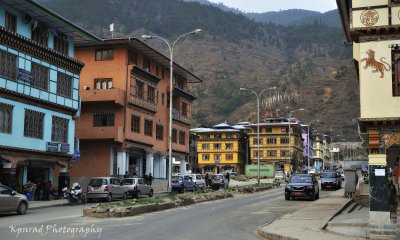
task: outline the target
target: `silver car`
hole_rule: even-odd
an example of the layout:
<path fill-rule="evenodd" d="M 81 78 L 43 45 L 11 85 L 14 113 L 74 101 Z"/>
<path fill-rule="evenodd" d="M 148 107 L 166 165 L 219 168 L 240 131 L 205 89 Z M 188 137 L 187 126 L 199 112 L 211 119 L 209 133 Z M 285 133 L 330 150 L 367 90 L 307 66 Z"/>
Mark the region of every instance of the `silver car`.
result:
<path fill-rule="evenodd" d="M 114 177 L 97 177 L 91 179 L 87 187 L 87 191 L 86 198 L 88 202 L 92 201 L 94 199 L 103 199 L 109 202 L 113 200 L 114 199 L 120 198 L 125 199 L 127 198 L 127 193 L 126 189 L 118 179 Z"/>
<path fill-rule="evenodd" d="M 226 178 L 224 174 L 214 174 L 216 175 L 212 175 L 211 180 L 211 186 L 213 190 L 217 190 L 221 187 L 224 188 L 228 188 L 229 182 L 227 178 Z"/>
<path fill-rule="evenodd" d="M 0 184 L 0 212 L 16 212 L 20 215 L 25 214 L 28 208 L 28 201 L 26 196 L 18 193 L 14 191 L 6 186 Z"/>
<path fill-rule="evenodd" d="M 147 184 L 144 180 L 143 178 L 126 178 L 122 180 L 122 185 L 126 188 L 126 192 L 133 197 L 139 198 L 143 195 L 147 195 L 150 197 L 152 197 L 154 192 L 152 186 Z"/>
<path fill-rule="evenodd" d="M 184 176 L 188 176 L 191 177 L 193 182 L 195 183 L 196 187 L 196 189 L 200 189 L 204 190 L 206 187 L 206 185 L 204 177 L 200 174 L 187 174 Z"/>

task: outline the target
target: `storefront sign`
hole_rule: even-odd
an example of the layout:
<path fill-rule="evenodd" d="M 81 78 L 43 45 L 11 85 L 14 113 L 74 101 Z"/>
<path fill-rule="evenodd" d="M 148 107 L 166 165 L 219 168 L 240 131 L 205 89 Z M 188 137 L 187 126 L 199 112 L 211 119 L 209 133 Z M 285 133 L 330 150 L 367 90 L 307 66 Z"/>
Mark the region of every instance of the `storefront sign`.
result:
<path fill-rule="evenodd" d="M 62 143 L 48 142 L 47 143 L 47 148 L 46 146 L 47 151 L 54 152 L 59 152 L 68 153 L 69 151 L 69 144 Z"/>

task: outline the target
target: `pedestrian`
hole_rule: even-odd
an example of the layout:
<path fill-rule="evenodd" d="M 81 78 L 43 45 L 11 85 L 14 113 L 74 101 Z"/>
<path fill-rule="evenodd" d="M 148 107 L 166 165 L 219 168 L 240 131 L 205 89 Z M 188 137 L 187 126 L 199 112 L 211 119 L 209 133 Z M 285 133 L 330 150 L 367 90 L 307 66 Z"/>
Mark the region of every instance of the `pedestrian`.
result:
<path fill-rule="evenodd" d="M 151 173 L 149 173 L 148 178 L 149 185 L 152 185 L 153 178 Z"/>
<path fill-rule="evenodd" d="M 228 171 L 226 174 L 226 177 L 228 181 L 229 184 L 230 181 L 230 175 Z"/>
<path fill-rule="evenodd" d="M 209 176 L 207 172 L 205 176 L 206 187 L 210 186 L 209 185 Z"/>
<path fill-rule="evenodd" d="M 124 178 L 128 178 L 129 176 L 128 171 L 126 171 L 124 177 Z"/>
<path fill-rule="evenodd" d="M 49 179 L 45 184 L 45 200 L 50 200 L 50 194 L 52 187 L 51 181 Z"/>

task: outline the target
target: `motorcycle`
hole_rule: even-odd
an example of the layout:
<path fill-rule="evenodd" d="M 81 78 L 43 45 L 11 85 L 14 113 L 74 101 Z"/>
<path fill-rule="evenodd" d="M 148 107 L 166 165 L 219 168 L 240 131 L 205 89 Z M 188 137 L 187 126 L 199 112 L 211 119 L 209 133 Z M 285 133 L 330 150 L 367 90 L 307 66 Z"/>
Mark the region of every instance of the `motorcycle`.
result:
<path fill-rule="evenodd" d="M 72 187 L 69 191 L 67 187 L 65 187 L 62 189 L 63 195 L 64 198 L 68 200 L 69 204 L 72 205 L 76 203 L 79 203 L 86 204 L 86 196 L 83 190 L 79 184 L 80 183 L 74 183 L 72 186 Z"/>

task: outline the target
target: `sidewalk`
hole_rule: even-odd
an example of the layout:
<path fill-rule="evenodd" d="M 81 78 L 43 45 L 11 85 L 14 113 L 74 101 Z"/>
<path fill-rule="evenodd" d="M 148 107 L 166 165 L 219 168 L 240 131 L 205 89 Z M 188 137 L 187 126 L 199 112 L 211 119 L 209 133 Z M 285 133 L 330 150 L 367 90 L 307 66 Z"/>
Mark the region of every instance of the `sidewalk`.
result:
<path fill-rule="evenodd" d="M 29 201 L 28 203 L 29 205 L 28 210 L 37 209 L 52 207 L 59 206 L 68 205 L 68 200 L 64 199 L 59 199 L 59 200 L 41 201 Z"/>
<path fill-rule="evenodd" d="M 262 236 L 270 240 L 283 239 L 293 240 L 296 239 L 302 239 L 306 240 L 313 239 L 335 240 L 366 239 L 364 238 L 359 238 L 352 236 L 344 236 L 328 232 L 324 230 L 329 221 L 337 214 L 339 213 L 351 203 L 351 198 L 347 198 L 343 197 L 344 193 L 343 189 L 330 193 L 330 194 L 315 201 L 305 207 L 291 213 L 285 215 L 269 224 L 262 226 L 258 229 L 258 233 Z"/>

